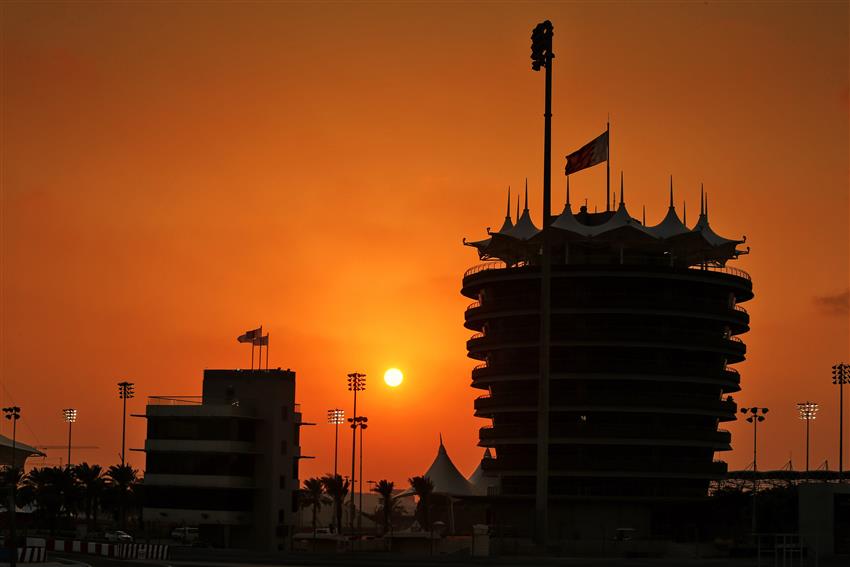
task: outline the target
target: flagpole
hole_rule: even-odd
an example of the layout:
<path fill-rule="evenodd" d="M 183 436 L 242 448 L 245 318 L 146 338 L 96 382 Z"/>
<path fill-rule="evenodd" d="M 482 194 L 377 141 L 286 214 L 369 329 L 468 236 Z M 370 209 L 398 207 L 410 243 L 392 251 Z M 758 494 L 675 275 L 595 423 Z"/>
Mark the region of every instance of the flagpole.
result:
<path fill-rule="evenodd" d="M 270 342 L 269 337 L 270 333 L 267 333 L 266 338 L 266 370 L 268 370 L 268 358 L 269 344 Z"/>
<path fill-rule="evenodd" d="M 608 120 L 606 124 L 606 132 L 608 141 L 606 149 L 606 212 L 610 210 L 610 114 Z"/>
<path fill-rule="evenodd" d="M 254 368 L 254 357 L 255 345 L 253 340 L 252 340 L 251 363 L 251 370 L 255 369 Z"/>

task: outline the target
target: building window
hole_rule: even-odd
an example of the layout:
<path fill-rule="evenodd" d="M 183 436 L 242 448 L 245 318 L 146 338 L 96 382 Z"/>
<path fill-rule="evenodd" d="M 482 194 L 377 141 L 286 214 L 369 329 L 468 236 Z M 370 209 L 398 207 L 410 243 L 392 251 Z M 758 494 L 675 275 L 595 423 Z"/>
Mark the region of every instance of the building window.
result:
<path fill-rule="evenodd" d="M 284 475 L 281 475 L 279 479 L 279 488 L 282 490 L 286 488 L 286 479 Z"/>
<path fill-rule="evenodd" d="M 288 445 L 286 440 L 282 440 L 281 443 L 281 453 L 282 455 L 286 455 L 287 453 Z"/>

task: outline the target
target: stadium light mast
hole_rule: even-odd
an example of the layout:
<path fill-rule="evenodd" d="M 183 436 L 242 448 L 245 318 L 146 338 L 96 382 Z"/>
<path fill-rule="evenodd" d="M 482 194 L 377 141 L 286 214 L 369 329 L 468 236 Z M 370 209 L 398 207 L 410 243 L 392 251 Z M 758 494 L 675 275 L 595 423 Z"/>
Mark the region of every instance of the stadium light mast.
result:
<path fill-rule="evenodd" d="M 339 425 L 345 421 L 344 410 L 338 408 L 328 409 L 328 423 L 333 424 L 335 429 L 334 470 L 334 479 L 338 473 L 338 435 Z"/>
<path fill-rule="evenodd" d="M 352 426 L 351 481 L 351 493 L 349 527 L 353 534 L 354 530 L 354 522 L 355 510 L 354 491 L 356 479 L 355 473 L 356 457 L 356 428 Z M 357 418 L 357 392 L 366 390 L 366 375 L 361 373 L 355 372 L 348 374 L 348 390 L 353 392 L 353 418 L 349 418 L 349 421 Z"/>
<path fill-rule="evenodd" d="M 72 426 L 75 422 L 77 418 L 77 410 L 73 408 L 62 409 L 64 421 L 68 423 L 68 439 L 67 462 L 66 467 L 71 468 L 71 457 L 72 435 Z"/>
<path fill-rule="evenodd" d="M 757 520 L 756 519 L 756 498 L 758 490 L 757 471 L 757 424 L 766 419 L 765 415 L 770 410 L 767 408 L 752 407 L 746 408 L 739 409 L 742 414 L 752 414 L 746 418 L 746 421 L 753 424 L 753 484 L 752 495 L 753 499 L 752 514 L 752 532 L 756 533 Z"/>
<path fill-rule="evenodd" d="M 844 363 L 839 363 L 832 367 L 833 384 L 839 386 L 839 478 L 840 482 L 843 478 L 843 389 L 843 384 L 850 384 L 850 364 Z"/>
<path fill-rule="evenodd" d="M 126 428 L 126 411 L 127 399 L 130 399 L 134 397 L 134 384 L 127 381 L 118 382 L 119 392 L 119 398 L 123 400 L 122 427 L 121 464 L 123 468 L 125 464 Z"/>
<path fill-rule="evenodd" d="M 10 567 L 17 567 L 16 520 L 16 500 L 17 478 L 15 471 L 16 431 L 16 426 L 17 422 L 20 418 L 20 407 L 16 406 L 2 408 L 6 418 L 12 421 L 13 430 L 12 445 L 12 451 L 10 471 L 12 475 L 9 494 L 9 533 L 10 557 L 9 561 Z"/>
<path fill-rule="evenodd" d="M 541 293 L 538 400 L 535 518 L 535 538 L 538 544 L 544 547 L 548 540 L 549 458 L 549 403 L 551 308 L 551 245 L 549 231 L 551 208 L 551 128 L 553 41 L 553 24 L 547 20 L 535 26 L 531 36 L 532 42 L 531 50 L 532 68 L 535 72 L 545 68 L 544 139 L 542 234 L 542 246 Z"/>
<path fill-rule="evenodd" d="M 807 401 L 796 404 L 797 406 L 801 420 L 805 421 L 806 425 L 806 443 L 805 466 L 806 473 L 810 470 L 809 462 L 810 448 L 810 422 L 814 420 L 819 409 L 818 403 Z"/>

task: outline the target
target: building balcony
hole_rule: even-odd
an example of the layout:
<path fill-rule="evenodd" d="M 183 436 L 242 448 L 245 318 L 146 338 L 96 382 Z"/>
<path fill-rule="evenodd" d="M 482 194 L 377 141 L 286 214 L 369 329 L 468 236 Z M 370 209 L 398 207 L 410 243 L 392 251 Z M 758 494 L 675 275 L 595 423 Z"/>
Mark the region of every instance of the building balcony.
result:
<path fill-rule="evenodd" d="M 225 440 L 205 440 L 183 439 L 146 439 L 144 452 L 148 453 L 153 452 L 210 453 L 259 454 L 254 442 L 249 442 Z"/>
<path fill-rule="evenodd" d="M 554 347 L 612 347 L 619 346 L 633 348 L 671 349 L 715 352 L 725 355 L 731 363 L 743 361 L 746 351 L 746 345 L 739 338 L 734 336 L 726 338 L 717 333 L 679 329 L 657 326 L 639 328 L 635 327 L 629 328 L 615 327 L 601 328 L 588 328 L 554 329 L 550 344 Z M 496 349 L 538 348 L 539 326 L 508 329 L 474 334 L 467 342 L 467 347 L 470 357 L 481 359 L 490 351 Z"/>
<path fill-rule="evenodd" d="M 255 487 L 254 478 L 249 476 L 214 475 L 196 474 L 172 474 L 146 473 L 144 479 L 144 485 L 150 486 L 190 487 L 207 488 L 234 488 L 251 489 Z"/>
<path fill-rule="evenodd" d="M 633 394 L 622 393 L 586 394 L 582 395 L 553 393 L 550 399 L 550 412 L 615 412 L 714 416 L 726 421 L 734 421 L 738 406 L 732 399 L 721 399 L 711 396 L 697 396 L 659 393 L 651 396 L 640 391 Z M 481 395 L 474 401 L 475 415 L 479 417 L 489 417 L 498 413 L 521 412 L 536 412 L 538 404 L 536 392 L 509 392 L 495 395 Z"/>
<path fill-rule="evenodd" d="M 251 400 L 204 400 L 199 396 L 149 396 L 144 417 L 174 417 L 197 418 L 212 417 L 216 418 L 227 417 L 250 419 L 258 419 Z"/>
<path fill-rule="evenodd" d="M 671 427 L 641 427 L 629 425 L 577 424 L 568 425 L 560 424 L 553 424 L 550 429 L 550 444 L 580 444 L 681 446 L 713 448 L 715 450 L 731 450 L 731 432 L 722 429 L 714 430 L 703 428 L 674 427 L 671 421 Z M 493 447 L 503 444 L 516 444 L 537 445 L 537 431 L 536 424 L 508 424 L 483 427 L 479 429 L 479 446 Z"/>
<path fill-rule="evenodd" d="M 553 457 L 549 462 L 550 474 L 554 476 L 599 478 L 604 477 L 681 478 L 686 477 L 710 479 L 719 479 L 725 477 L 728 467 L 727 463 L 723 461 L 668 459 L 589 458 L 581 459 L 568 459 Z M 504 462 L 497 458 L 483 460 L 481 464 L 482 470 L 492 474 L 518 476 L 535 476 L 536 472 L 533 461 L 527 464 Z"/>
<path fill-rule="evenodd" d="M 593 320 L 593 316 L 607 316 L 660 317 L 680 319 L 690 319 L 721 322 L 728 325 L 735 335 L 749 331 L 749 316 L 745 309 L 738 304 L 730 308 L 727 302 L 696 299 L 683 301 L 669 301 L 657 294 L 650 295 L 632 294 L 612 294 L 599 301 L 589 300 L 568 301 L 562 298 L 554 298 L 552 309 L 553 315 L 581 316 L 587 320 Z M 526 295 L 518 295 L 482 302 L 476 301 L 468 306 L 465 313 L 465 327 L 479 332 L 487 321 L 505 317 L 528 316 L 538 317 L 539 311 L 537 298 Z"/>

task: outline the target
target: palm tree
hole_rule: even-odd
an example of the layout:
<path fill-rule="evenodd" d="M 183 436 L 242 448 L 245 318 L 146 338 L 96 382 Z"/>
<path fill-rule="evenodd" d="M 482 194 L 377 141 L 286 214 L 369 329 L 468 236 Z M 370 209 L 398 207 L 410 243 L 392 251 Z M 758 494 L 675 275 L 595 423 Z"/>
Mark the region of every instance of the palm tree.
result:
<path fill-rule="evenodd" d="M 392 522 L 391 518 L 394 504 L 393 499 L 394 483 L 385 479 L 379 481 L 372 489 L 372 491 L 379 494 L 382 498 L 382 505 L 384 521 L 384 534 L 392 531 Z"/>
<path fill-rule="evenodd" d="M 325 502 L 324 492 L 325 488 L 323 484 L 322 479 L 313 477 L 304 481 L 304 488 L 301 495 L 301 501 L 302 507 L 312 506 L 312 524 L 314 537 L 315 537 L 317 528 L 317 514 L 320 508 Z"/>
<path fill-rule="evenodd" d="M 137 481 L 137 471 L 129 465 L 111 465 L 106 471 L 105 476 L 108 482 L 108 487 L 117 501 L 119 514 L 118 516 L 119 524 L 122 529 L 126 527 L 126 519 L 127 503 L 130 498 L 133 488 Z"/>
<path fill-rule="evenodd" d="M 434 489 L 433 483 L 428 476 L 416 476 L 408 479 L 411 487 L 419 499 L 416 509 L 415 514 L 420 520 L 422 527 L 426 530 L 430 529 L 430 513 L 431 499 Z"/>
<path fill-rule="evenodd" d="M 342 515 L 343 503 L 349 490 L 349 481 L 343 478 L 339 475 L 332 475 L 328 474 L 320 479 L 326 494 L 331 497 L 334 505 L 334 509 L 336 520 L 337 534 L 342 534 Z"/>
<path fill-rule="evenodd" d="M 83 490 L 83 497 L 86 520 L 90 528 L 94 529 L 97 523 L 97 515 L 100 504 L 100 499 L 106 486 L 106 481 L 101 465 L 90 465 L 84 462 L 73 467 L 73 471 L 76 478 L 80 484 Z"/>
<path fill-rule="evenodd" d="M 79 490 L 72 472 L 66 467 L 44 467 L 40 469 L 34 469 L 24 478 L 22 490 L 22 498 L 30 498 L 37 504 L 39 518 L 46 523 L 51 533 L 55 531 L 57 521 L 63 512 L 69 521 L 77 505 Z"/>

